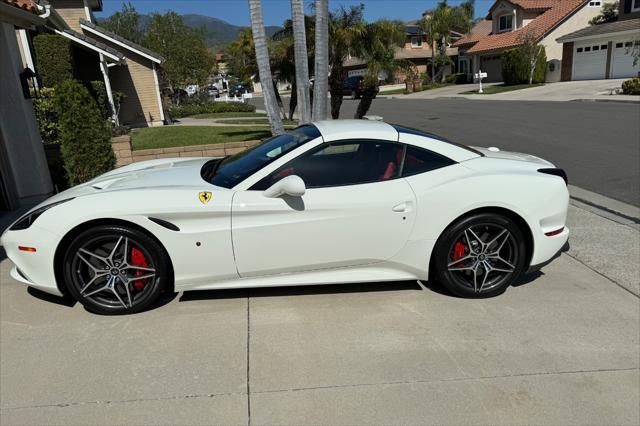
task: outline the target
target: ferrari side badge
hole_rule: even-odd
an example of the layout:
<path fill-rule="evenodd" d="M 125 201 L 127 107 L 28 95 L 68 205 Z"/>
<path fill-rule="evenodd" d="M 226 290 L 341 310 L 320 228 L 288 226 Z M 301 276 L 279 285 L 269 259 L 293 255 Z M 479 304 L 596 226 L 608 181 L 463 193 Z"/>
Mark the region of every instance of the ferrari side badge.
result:
<path fill-rule="evenodd" d="M 207 204 L 212 198 L 212 193 L 207 191 L 205 191 L 199 193 L 199 200 L 202 202 L 200 203 Z"/>

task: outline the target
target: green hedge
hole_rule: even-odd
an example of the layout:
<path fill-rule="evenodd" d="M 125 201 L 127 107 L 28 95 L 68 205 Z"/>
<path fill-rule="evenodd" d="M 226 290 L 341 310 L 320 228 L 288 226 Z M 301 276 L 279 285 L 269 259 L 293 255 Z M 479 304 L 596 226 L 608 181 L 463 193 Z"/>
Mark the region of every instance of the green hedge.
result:
<path fill-rule="evenodd" d="M 54 108 L 54 102 L 53 100 L 55 89 L 44 87 L 40 91 L 40 97 L 34 99 L 33 102 L 36 119 L 38 124 L 39 130 L 43 143 L 47 145 L 52 144 L 58 144 L 59 140 L 60 126 L 56 112 Z"/>
<path fill-rule="evenodd" d="M 36 55 L 36 67 L 42 83 L 43 87 L 53 87 L 62 82 L 68 80 L 73 79 L 73 63 L 70 40 L 59 35 L 51 34 L 39 34 L 33 38 L 33 43 Z"/>
<path fill-rule="evenodd" d="M 111 134 L 110 123 L 102 117 L 102 114 L 97 104 L 83 84 L 74 80 L 67 80 L 56 87 L 53 100 L 60 128 L 61 153 L 68 179 L 71 186 L 85 182 L 112 169 L 115 165 L 115 157 L 111 145 L 110 138 Z"/>
<path fill-rule="evenodd" d="M 255 112 L 256 108 L 254 105 L 237 102 L 208 102 L 204 103 L 185 103 L 180 105 L 176 105 L 168 107 L 169 115 L 173 118 L 180 118 L 197 114 L 231 112 Z"/>
<path fill-rule="evenodd" d="M 640 95 L 640 78 L 634 78 L 627 80 L 622 83 L 622 90 L 624 94 L 631 95 Z"/>
<path fill-rule="evenodd" d="M 529 66 L 528 61 L 521 49 L 516 48 L 505 51 L 502 56 L 502 75 L 505 85 L 529 84 Z M 543 83 L 545 80 L 546 64 L 546 54 L 543 46 L 540 46 L 541 51 L 538 57 L 535 68 L 532 83 Z"/>

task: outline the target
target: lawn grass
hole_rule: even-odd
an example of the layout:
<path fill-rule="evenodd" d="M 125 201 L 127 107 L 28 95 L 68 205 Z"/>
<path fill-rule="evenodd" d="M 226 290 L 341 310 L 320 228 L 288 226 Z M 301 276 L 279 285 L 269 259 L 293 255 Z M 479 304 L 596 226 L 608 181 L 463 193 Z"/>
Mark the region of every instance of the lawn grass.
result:
<path fill-rule="evenodd" d="M 189 116 L 189 118 L 204 119 L 230 118 L 245 117 L 266 117 L 266 114 L 262 113 L 250 112 L 222 112 L 220 113 L 206 113 Z"/>
<path fill-rule="evenodd" d="M 153 128 L 145 128 L 134 131 L 131 135 L 132 139 L 132 147 L 134 151 L 136 150 L 210 144 L 264 139 L 271 136 L 270 130 L 266 127 L 247 127 L 199 126 L 164 126 Z"/>
<path fill-rule="evenodd" d="M 483 94 L 493 94 L 500 93 L 529 88 L 536 87 L 544 85 L 544 83 L 536 83 L 531 85 L 526 84 L 516 85 L 507 86 L 503 84 L 497 85 L 491 85 L 483 87 Z M 474 90 L 463 92 L 463 94 L 479 94 L 477 89 Z"/>

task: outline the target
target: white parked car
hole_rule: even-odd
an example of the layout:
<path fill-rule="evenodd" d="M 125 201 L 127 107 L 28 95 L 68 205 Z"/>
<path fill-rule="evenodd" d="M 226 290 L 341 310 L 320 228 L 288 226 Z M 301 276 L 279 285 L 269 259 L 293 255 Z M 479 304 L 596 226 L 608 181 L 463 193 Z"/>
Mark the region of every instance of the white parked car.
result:
<path fill-rule="evenodd" d="M 52 294 L 70 294 L 94 313 L 131 313 L 153 307 L 162 291 L 169 291 L 405 280 L 433 280 L 460 297 L 494 296 L 506 290 L 523 272 L 549 262 L 567 242 L 569 231 L 565 225 L 569 198 L 565 173 L 545 160 L 529 155 L 462 146 L 426 133 L 380 122 L 359 120 L 317 122 L 267 140 L 250 150 L 224 158 L 183 158 L 155 160 L 127 165 L 51 197 L 18 220 L 2 236 L 1 242 L 15 267 L 10 274 L 17 280 Z"/>

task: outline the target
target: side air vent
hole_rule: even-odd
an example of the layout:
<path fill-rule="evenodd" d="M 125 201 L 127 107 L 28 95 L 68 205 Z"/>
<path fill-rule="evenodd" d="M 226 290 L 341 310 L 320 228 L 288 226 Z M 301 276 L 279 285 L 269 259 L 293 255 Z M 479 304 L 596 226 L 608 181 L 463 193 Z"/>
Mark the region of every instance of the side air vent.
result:
<path fill-rule="evenodd" d="M 157 218 L 152 217 L 148 217 L 149 220 L 163 227 L 173 231 L 180 231 L 180 228 L 174 224 L 170 222 Z"/>

